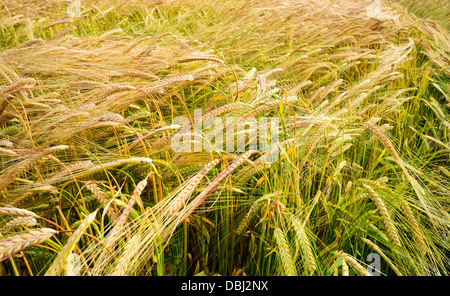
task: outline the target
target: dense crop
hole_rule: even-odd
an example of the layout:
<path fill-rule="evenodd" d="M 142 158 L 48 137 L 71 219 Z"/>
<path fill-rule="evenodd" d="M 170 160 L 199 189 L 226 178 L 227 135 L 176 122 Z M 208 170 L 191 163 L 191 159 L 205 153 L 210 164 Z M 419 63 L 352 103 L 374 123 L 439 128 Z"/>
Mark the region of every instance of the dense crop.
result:
<path fill-rule="evenodd" d="M 450 121 L 450 47 L 448 9 L 418 6 L 416 1 L 382 2 L 380 9 L 363 0 L 210 1 L 202 0 L 125 1 L 81 0 L 80 15 L 68 16 L 68 1 L 31 1 L 5 0 L 0 7 L 0 275 L 214 275 L 367 275 L 368 255 L 375 252 L 382 258 L 381 273 L 389 275 L 447 275 L 449 271 Z M 227 145 L 227 137 L 209 138 L 213 131 L 206 123 L 211 118 L 237 123 L 264 118 L 277 118 L 279 142 L 269 150 L 252 149 L 253 130 L 226 130 L 234 147 L 240 143 L 244 149 L 225 152 L 214 147 Z M 200 151 L 174 151 L 173 143 L 179 135 L 191 138 L 192 147 L 204 143 Z M 195 133 L 184 127 L 198 123 L 202 125 Z M 267 160 L 275 152 L 279 153 L 274 161 Z M 202 116 L 197 118 L 195 109 L 202 109 Z M 175 119 L 185 117 L 185 126 Z"/>

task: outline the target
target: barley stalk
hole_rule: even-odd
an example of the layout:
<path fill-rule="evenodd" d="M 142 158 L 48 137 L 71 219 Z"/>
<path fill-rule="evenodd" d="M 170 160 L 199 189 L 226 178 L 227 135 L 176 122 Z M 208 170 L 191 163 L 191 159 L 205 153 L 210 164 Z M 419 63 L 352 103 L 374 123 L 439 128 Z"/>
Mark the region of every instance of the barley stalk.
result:
<path fill-rule="evenodd" d="M 94 220 L 98 211 L 95 211 L 87 216 L 81 223 L 76 230 L 72 234 L 64 246 L 58 254 L 46 272 L 45 276 L 54 276 L 58 274 L 63 268 L 67 268 L 67 261 L 70 254 L 71 254 L 77 243 L 85 231 Z"/>
<path fill-rule="evenodd" d="M 123 70 L 117 73 L 118 76 L 125 76 L 142 78 L 146 79 L 159 80 L 159 77 L 155 75 L 155 74 L 137 70 Z"/>
<path fill-rule="evenodd" d="M 207 113 L 202 116 L 201 121 L 205 121 L 206 119 L 220 115 L 224 113 L 230 112 L 230 111 L 242 108 L 251 108 L 245 104 L 241 102 L 235 102 L 233 103 L 227 104 L 219 108 L 214 110 Z"/>
<path fill-rule="evenodd" d="M 327 119 L 323 121 L 325 122 L 318 128 L 318 129 L 311 139 L 310 138 L 306 147 L 307 154 L 309 155 L 313 147 L 314 147 L 321 136 L 322 134 L 329 125 L 331 122 L 331 120 Z"/>
<path fill-rule="evenodd" d="M 104 91 L 96 96 L 97 100 L 100 101 L 110 96 L 119 92 L 122 92 L 136 90 L 136 88 L 132 86 L 126 85 L 117 85 L 119 86 L 115 86 Z"/>
<path fill-rule="evenodd" d="M 342 259 L 342 275 L 345 276 L 349 276 L 349 269 L 345 259 Z"/>
<path fill-rule="evenodd" d="M 111 231 L 106 240 L 105 244 L 107 249 L 112 249 L 120 235 L 121 231 L 123 231 L 124 226 L 125 222 L 128 217 L 129 214 L 135 203 L 135 199 L 130 199 L 127 204 L 125 208 L 122 212 L 118 219 L 115 221 L 114 226 Z"/>
<path fill-rule="evenodd" d="M 0 103 L 0 125 L 6 123 L 7 123 L 17 118 L 19 117 L 14 113 L 7 112 L 2 114 L 3 111 L 7 104 L 7 101 L 3 101 L 6 103 L 4 104 Z M 12 156 L 17 155 L 15 152 L 8 150 L 4 149 L 5 153 L 7 150 L 7 154 L 14 155 Z"/>
<path fill-rule="evenodd" d="M 113 276 L 122 276 L 126 275 L 126 272 L 128 267 L 137 248 L 139 248 L 139 241 L 141 238 L 141 233 L 136 233 L 138 234 L 134 235 L 128 240 L 123 249 L 123 251 L 120 256 L 117 260 L 117 262 L 114 267 L 114 269 L 112 273 Z"/>
<path fill-rule="evenodd" d="M 62 24 L 72 23 L 74 21 L 71 19 L 64 19 L 57 21 L 46 26 L 41 29 L 43 31 L 57 25 Z"/>
<path fill-rule="evenodd" d="M 194 79 L 192 75 L 178 75 L 180 76 L 176 76 L 163 79 L 156 82 L 155 82 L 145 89 L 144 90 L 145 92 L 150 93 L 156 90 L 159 90 L 165 87 L 172 85 L 176 83 L 187 81 L 191 81 Z"/>
<path fill-rule="evenodd" d="M 137 40 L 130 44 L 129 45 L 129 46 L 125 48 L 123 52 L 124 54 L 129 52 L 138 45 L 143 42 L 151 38 L 150 36 L 146 36 L 148 37 L 141 38 Z"/>
<path fill-rule="evenodd" d="M 9 221 L 3 226 L 0 228 L 0 232 L 4 232 L 4 231 L 12 229 L 18 227 L 28 227 L 38 225 L 37 221 L 34 217 L 26 216 L 24 217 L 18 217 L 13 219 Z"/>
<path fill-rule="evenodd" d="M 33 86 L 38 82 L 35 79 L 31 78 L 18 78 L 14 83 L 14 84 L 8 86 L 1 89 L 0 93 L 8 94 L 12 93 L 17 92 L 26 87 Z"/>
<path fill-rule="evenodd" d="M 109 199 L 107 195 L 100 189 L 98 185 L 91 181 L 86 184 L 86 188 L 93 193 L 101 205 L 104 205 L 108 203 Z M 118 217 L 117 213 L 112 207 L 108 207 L 107 212 L 111 221 L 116 221 Z"/>
<path fill-rule="evenodd" d="M 68 165 L 64 166 L 64 168 L 50 176 L 49 178 L 44 181 L 44 183 L 49 184 L 53 184 L 62 180 L 69 175 L 72 175 L 76 173 L 93 167 L 95 163 L 91 163 L 93 162 L 89 160 L 87 161 L 81 161 Z"/>
<path fill-rule="evenodd" d="M 204 189 L 189 205 L 189 207 L 184 210 L 180 213 L 182 218 L 180 220 L 180 224 L 186 218 L 213 192 L 214 192 L 218 185 L 228 177 L 234 170 L 248 159 L 256 151 L 248 151 L 239 157 L 230 165 L 224 170 Z"/>
<path fill-rule="evenodd" d="M 426 202 L 425 201 L 425 192 L 421 186 L 418 183 L 409 173 L 400 157 L 388 138 L 384 135 L 380 128 L 372 124 L 369 120 L 363 124 L 373 133 L 374 133 L 393 157 L 396 162 L 400 167 L 404 173 L 406 177 L 411 184 L 419 199 L 424 209 L 427 213 L 431 220 L 434 221 L 433 215 L 432 215 Z"/>
<path fill-rule="evenodd" d="M 188 57 L 182 58 L 177 60 L 178 63 L 184 63 L 201 60 L 204 60 L 217 62 L 221 64 L 225 64 L 225 62 L 216 57 L 212 56 L 208 56 L 204 55 L 206 56 L 200 56 Z"/>
<path fill-rule="evenodd" d="M 286 207 L 281 201 L 280 203 L 278 196 L 271 202 L 269 207 L 270 211 L 275 212 L 281 213 L 285 211 Z"/>
<path fill-rule="evenodd" d="M 0 215 L 18 216 L 31 217 L 35 218 L 38 217 L 36 214 L 30 211 L 23 209 L 16 208 L 12 207 L 0 207 Z"/>
<path fill-rule="evenodd" d="M 341 251 L 337 251 L 335 254 L 336 257 L 340 257 L 346 261 L 353 269 L 359 273 L 364 276 L 371 276 L 371 274 L 360 264 L 354 258 L 348 254 Z"/>
<path fill-rule="evenodd" d="M 101 164 L 97 165 L 94 166 L 84 171 L 75 174 L 76 177 L 81 176 L 86 176 L 104 170 L 118 166 L 126 164 L 137 163 L 146 164 L 146 163 L 150 164 L 153 163 L 153 160 L 149 158 L 140 157 L 137 157 L 133 158 L 121 159 Z"/>
<path fill-rule="evenodd" d="M 401 205 L 402 208 L 406 216 L 417 242 L 422 253 L 425 254 L 428 252 L 428 248 L 426 246 L 425 240 L 421 230 L 417 221 L 410 207 L 407 203 L 403 201 Z"/>
<path fill-rule="evenodd" d="M 291 252 L 285 236 L 283 232 L 280 228 L 276 227 L 274 231 L 275 238 L 276 240 L 279 253 L 282 263 L 285 275 L 288 276 L 297 276 L 297 272 Z"/>
<path fill-rule="evenodd" d="M 236 182 L 237 180 L 238 184 L 243 184 L 248 181 L 251 177 L 259 171 L 261 171 L 263 167 L 264 166 L 259 163 L 255 163 L 259 160 L 255 161 L 254 166 L 248 167 L 247 167 L 241 171 L 239 173 L 236 177 Z"/>
<path fill-rule="evenodd" d="M 398 276 L 402 276 L 401 272 L 400 272 L 392 262 L 382 251 L 378 246 L 368 239 L 364 238 L 360 238 L 375 251 L 387 262 Z"/>
<path fill-rule="evenodd" d="M 49 40 L 51 41 L 55 41 L 59 39 L 61 37 L 70 32 L 77 30 L 77 28 L 75 27 L 68 27 L 61 30 L 61 31 L 56 34 L 55 35 L 52 39 Z"/>
<path fill-rule="evenodd" d="M 351 143 L 349 143 L 345 145 L 340 149 L 336 151 L 331 154 L 331 157 L 334 158 L 343 153 L 347 150 L 353 146 L 353 144 Z"/>
<path fill-rule="evenodd" d="M 0 192 L 8 185 L 15 180 L 15 179 L 23 174 L 32 167 L 38 164 L 46 156 L 57 151 L 64 150 L 70 147 L 62 144 L 61 146 L 57 146 L 48 148 L 41 151 L 33 154 L 29 156 L 24 160 L 21 161 L 15 165 L 4 171 L 4 172 L 0 177 Z"/>
<path fill-rule="evenodd" d="M 299 240 L 300 245 L 302 249 L 303 254 L 303 258 L 305 259 L 309 275 L 313 274 L 317 267 L 316 261 L 312 250 L 311 244 L 306 234 L 305 229 L 305 225 L 304 225 L 299 221 L 297 217 L 290 215 L 290 220 L 293 227 Z"/>
<path fill-rule="evenodd" d="M 41 228 L 27 231 L 15 236 L 0 241 L 0 259 L 10 256 L 18 252 L 26 249 L 34 245 L 41 243 L 45 241 L 55 234 L 58 231 L 48 228 Z"/>
<path fill-rule="evenodd" d="M 141 195 L 143 191 L 146 187 L 148 183 L 147 179 L 148 177 L 139 182 L 136 186 L 132 193 L 132 199 L 136 202 L 137 202 L 142 211 L 144 210 L 144 207 Z"/>
<path fill-rule="evenodd" d="M 306 86 L 311 85 L 312 83 L 312 81 L 308 80 L 309 81 L 302 82 L 300 83 L 296 86 L 290 90 L 289 89 L 288 94 L 289 96 L 293 95 L 296 95 L 298 91 L 299 91 Z"/>
<path fill-rule="evenodd" d="M 140 196 L 143 191 L 147 185 L 147 177 L 145 179 L 139 182 L 135 188 L 132 194 L 132 198 L 128 202 L 125 208 L 119 217 L 115 222 L 114 226 L 106 240 L 106 248 L 111 249 L 113 248 L 121 230 L 122 230 L 126 220 L 134 204 L 138 201 L 141 205 L 142 209 L 144 208 Z"/>
<path fill-rule="evenodd" d="M 66 271 L 65 275 L 68 276 L 80 276 L 81 274 L 81 267 L 80 256 L 76 253 L 70 253 L 67 258 Z"/>
<path fill-rule="evenodd" d="M 190 179 L 188 184 L 176 197 L 171 203 L 168 213 L 168 215 L 173 215 L 179 211 L 186 203 L 195 189 L 204 177 L 216 164 L 220 162 L 220 159 L 215 159 L 209 163 L 201 170 L 191 179 Z"/>
<path fill-rule="evenodd" d="M 401 247 L 401 244 L 396 231 L 394 225 L 384 204 L 382 200 L 376 192 L 369 185 L 363 184 L 372 200 L 374 201 L 381 215 L 384 224 L 388 234 L 391 240 L 396 246 Z"/>
<path fill-rule="evenodd" d="M 249 210 L 241 222 L 236 230 L 236 234 L 239 235 L 241 235 L 244 231 L 253 217 L 257 214 L 257 212 L 261 206 L 261 205 L 257 200 L 250 208 Z"/>

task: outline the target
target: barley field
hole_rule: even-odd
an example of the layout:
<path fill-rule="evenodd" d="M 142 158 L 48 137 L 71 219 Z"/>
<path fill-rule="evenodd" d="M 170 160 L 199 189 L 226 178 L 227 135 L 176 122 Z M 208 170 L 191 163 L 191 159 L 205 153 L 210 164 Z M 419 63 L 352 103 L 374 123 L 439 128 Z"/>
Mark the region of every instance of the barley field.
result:
<path fill-rule="evenodd" d="M 226 276 L 363 276 L 377 274 L 391 276 L 450 275 L 450 232 L 450 3 L 446 0 L 374 0 L 143 0 L 139 1 L 75 0 L 2 0 L 0 10 L 0 276 L 82 275 L 149 276 L 221 275 Z M 267 140 L 270 146 L 253 145 L 256 138 Z M 270 132 L 261 130 L 263 120 L 269 121 Z M 185 139 L 183 149 L 174 149 L 180 139 Z M 225 129 L 225 122 L 234 128 Z"/>

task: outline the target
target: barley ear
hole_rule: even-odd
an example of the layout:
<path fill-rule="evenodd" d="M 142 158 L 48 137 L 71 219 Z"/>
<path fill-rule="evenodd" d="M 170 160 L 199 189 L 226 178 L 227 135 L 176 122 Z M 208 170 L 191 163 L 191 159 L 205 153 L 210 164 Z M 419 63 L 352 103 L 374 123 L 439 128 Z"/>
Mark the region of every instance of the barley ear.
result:
<path fill-rule="evenodd" d="M 371 241 L 367 239 L 363 238 L 360 238 L 375 251 L 387 262 L 398 276 L 402 276 L 401 272 L 397 269 L 397 268 L 392 262 L 382 251 L 379 246 L 378 246 Z"/>
<path fill-rule="evenodd" d="M 23 209 L 16 208 L 12 207 L 0 207 L 0 216 L 3 215 L 15 216 L 30 217 L 34 217 L 34 218 L 38 217 L 36 214 L 30 211 Z"/>
<path fill-rule="evenodd" d="M 90 214 L 84 219 L 76 230 L 70 237 L 51 265 L 48 269 L 45 275 L 48 276 L 55 276 L 59 274 L 62 270 L 67 268 L 67 261 L 70 254 L 71 254 L 77 243 L 85 231 L 94 220 L 97 213 L 97 209 L 96 211 Z"/>
<path fill-rule="evenodd" d="M 317 267 L 316 260 L 312 248 L 310 241 L 306 234 L 305 228 L 305 224 L 300 221 L 296 216 L 290 214 L 290 221 L 292 225 L 300 244 L 302 251 L 304 260 L 305 258 L 306 265 L 309 275 L 313 274 Z"/>
<path fill-rule="evenodd" d="M 222 183 L 235 169 L 248 160 L 248 158 L 256 151 L 249 151 L 244 153 L 240 156 L 216 177 L 197 197 L 189 204 L 189 208 L 188 208 L 182 212 L 183 218 L 179 221 L 180 223 L 196 209 L 209 195 L 213 193 L 220 183 Z"/>
<path fill-rule="evenodd" d="M 380 213 L 387 232 L 391 240 L 396 246 L 401 247 L 401 244 L 399 239 L 394 225 L 384 204 L 381 198 L 380 197 L 369 185 L 363 184 L 363 185 L 367 190 L 371 199 L 373 200 L 377 207 Z"/>
<path fill-rule="evenodd" d="M 417 242 L 421 251 L 425 254 L 427 253 L 428 249 L 427 249 L 424 237 L 418 223 L 409 205 L 405 202 L 403 202 L 401 206 L 406 216 L 414 235 Z"/>
<path fill-rule="evenodd" d="M 136 186 L 132 194 L 132 199 L 138 204 L 141 209 L 141 211 L 144 211 L 144 205 L 142 200 L 141 195 L 143 191 L 146 187 L 148 183 L 147 179 L 149 178 L 147 176 L 146 178 L 140 181 Z"/>
<path fill-rule="evenodd" d="M 171 203 L 168 211 L 168 215 L 173 215 L 177 213 L 186 203 L 195 189 L 203 178 L 215 165 L 221 161 L 220 159 L 215 159 L 209 163 L 202 169 L 191 179 L 190 179 L 188 184 L 175 198 Z"/>
<path fill-rule="evenodd" d="M 413 178 L 409 173 L 404 163 L 393 146 L 390 140 L 383 133 L 379 127 L 371 123 L 371 119 L 363 124 L 377 137 L 392 156 L 396 162 L 400 167 L 413 188 L 417 195 L 422 205 L 424 210 L 426 211 L 432 222 L 434 222 L 434 217 L 431 213 L 427 204 L 425 201 L 425 191 L 419 184 L 416 179 Z"/>
<path fill-rule="evenodd" d="M 335 257 L 340 257 L 346 261 L 352 268 L 360 274 L 364 276 L 371 276 L 371 275 L 362 265 L 357 262 L 355 258 L 354 258 L 348 254 L 341 251 L 337 251 L 335 254 Z"/>
<path fill-rule="evenodd" d="M 34 245 L 44 242 L 57 232 L 56 230 L 48 228 L 40 228 L 38 229 L 34 229 L 6 239 L 0 241 L 0 259 L 11 256 L 18 252 L 26 249 Z"/>
<path fill-rule="evenodd" d="M 276 240 L 279 253 L 282 263 L 284 271 L 286 276 L 297 276 L 297 272 L 291 252 L 291 251 L 287 242 L 285 235 L 280 228 L 276 227 L 274 231 L 275 238 Z"/>
<path fill-rule="evenodd" d="M 346 259 L 342 259 L 342 275 L 345 276 L 349 276 L 349 269 L 347 264 L 345 260 Z"/>
<path fill-rule="evenodd" d="M 33 217 L 26 216 L 24 217 L 18 217 L 13 219 L 9 221 L 3 226 L 0 228 L 0 232 L 7 230 L 13 229 L 17 227 L 28 227 L 38 225 L 38 224 L 35 218 Z"/>
<path fill-rule="evenodd" d="M 4 189 L 12 182 L 23 174 L 28 170 L 34 166 L 40 163 L 44 158 L 46 156 L 57 151 L 62 150 L 69 148 L 69 146 L 63 145 L 48 148 L 36 153 L 31 155 L 27 158 L 12 166 L 6 170 L 4 172 L 0 177 L 0 192 Z"/>
<path fill-rule="evenodd" d="M 241 235 L 244 231 L 253 217 L 257 214 L 258 210 L 261 206 L 261 205 L 257 200 L 250 208 L 249 210 L 239 225 L 235 232 L 236 232 L 237 235 Z"/>

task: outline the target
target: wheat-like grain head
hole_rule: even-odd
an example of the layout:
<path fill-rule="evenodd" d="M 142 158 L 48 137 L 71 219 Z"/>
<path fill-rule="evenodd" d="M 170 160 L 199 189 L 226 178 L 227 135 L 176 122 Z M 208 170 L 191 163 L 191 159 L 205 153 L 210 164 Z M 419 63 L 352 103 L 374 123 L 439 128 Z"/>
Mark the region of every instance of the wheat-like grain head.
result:
<path fill-rule="evenodd" d="M 41 229 L 36 229 L 28 231 L 4 240 L 0 241 L 0 259 L 10 256 L 20 251 L 28 248 L 33 245 L 41 243 L 45 241 L 58 232 L 54 229 L 46 228 L 39 228 Z"/>
<path fill-rule="evenodd" d="M 340 257 L 346 261 L 351 267 L 359 273 L 364 276 L 371 276 L 371 275 L 361 264 L 357 262 L 357 260 L 348 254 L 341 251 L 338 251 L 335 253 L 335 257 Z"/>

